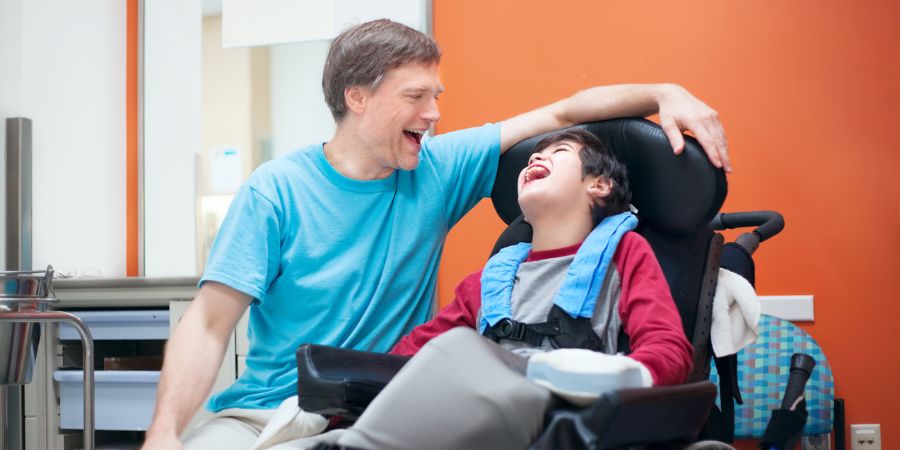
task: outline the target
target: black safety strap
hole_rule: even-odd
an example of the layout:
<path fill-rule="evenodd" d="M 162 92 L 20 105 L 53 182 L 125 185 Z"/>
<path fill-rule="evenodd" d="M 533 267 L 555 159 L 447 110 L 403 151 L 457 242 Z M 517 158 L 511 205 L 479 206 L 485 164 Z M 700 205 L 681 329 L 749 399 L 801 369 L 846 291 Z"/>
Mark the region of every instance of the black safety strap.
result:
<path fill-rule="evenodd" d="M 627 356 L 631 353 L 630 344 L 630 339 L 623 327 L 620 330 L 618 335 L 616 352 Z"/>
<path fill-rule="evenodd" d="M 484 336 L 496 342 L 502 339 L 524 342 L 533 347 L 538 347 L 542 344 L 544 337 L 548 337 L 553 348 L 583 348 L 602 352 L 603 346 L 603 341 L 594 331 L 589 318 L 573 318 L 555 304 L 551 309 L 546 322 L 529 324 L 505 318 L 485 330 Z"/>
<path fill-rule="evenodd" d="M 554 348 L 576 348 L 585 349 L 602 352 L 604 348 L 602 337 L 598 336 L 593 328 L 590 318 L 580 317 L 574 318 L 557 305 L 554 305 L 548 314 L 548 320 L 557 322 L 560 330 L 557 335 L 549 337 L 551 344 Z"/>
<path fill-rule="evenodd" d="M 546 336 L 557 336 L 560 332 L 560 326 L 556 320 L 551 320 L 547 322 L 532 324 L 528 324 L 506 318 L 485 330 L 484 335 L 495 342 L 499 342 L 502 339 L 524 342 L 534 347 L 539 347 Z"/>
<path fill-rule="evenodd" d="M 719 389 L 720 397 L 721 415 L 718 419 L 720 423 L 717 428 L 719 433 L 716 439 L 730 443 L 734 441 L 735 418 L 735 401 L 739 404 L 743 404 L 738 383 L 737 360 L 737 355 L 730 355 L 723 357 L 714 359 L 719 377 Z"/>

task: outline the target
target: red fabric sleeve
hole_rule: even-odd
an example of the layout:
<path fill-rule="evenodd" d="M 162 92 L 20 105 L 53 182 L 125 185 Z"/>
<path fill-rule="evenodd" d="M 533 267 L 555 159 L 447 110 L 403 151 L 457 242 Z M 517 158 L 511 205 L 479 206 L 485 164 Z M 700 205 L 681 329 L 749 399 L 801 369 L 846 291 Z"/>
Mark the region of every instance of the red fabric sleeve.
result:
<path fill-rule="evenodd" d="M 431 320 L 415 328 L 394 346 L 390 353 L 399 355 L 412 356 L 430 340 L 455 327 L 463 327 L 476 328 L 476 322 L 481 303 L 481 270 L 469 275 L 456 287 L 454 301 L 444 308 Z"/>
<path fill-rule="evenodd" d="M 666 280 L 648 242 L 637 233 L 630 232 L 623 235 L 614 257 L 614 262 L 621 278 L 622 293 L 619 302 L 619 314 L 630 341 L 631 352 L 628 356 L 646 366 L 654 378 L 654 385 L 668 385 L 686 382 L 692 366 L 693 349 L 683 330 L 682 323 Z"/>

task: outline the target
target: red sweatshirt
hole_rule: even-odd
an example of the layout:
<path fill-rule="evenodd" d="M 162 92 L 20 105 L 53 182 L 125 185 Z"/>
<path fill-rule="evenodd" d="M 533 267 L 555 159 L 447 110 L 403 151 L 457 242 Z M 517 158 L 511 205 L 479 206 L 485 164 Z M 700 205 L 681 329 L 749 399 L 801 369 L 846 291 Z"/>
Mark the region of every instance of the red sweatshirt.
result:
<path fill-rule="evenodd" d="M 684 334 L 679 314 L 672 299 L 668 285 L 653 252 L 646 240 L 637 233 L 628 232 L 622 238 L 615 253 L 610 270 L 617 270 L 621 281 L 621 296 L 618 303 L 618 313 L 630 342 L 631 352 L 628 356 L 643 364 L 652 374 L 655 385 L 667 385 L 683 383 L 691 370 L 693 349 Z M 409 334 L 401 339 L 392 350 L 391 354 L 413 355 L 431 339 L 450 329 L 461 326 L 477 329 L 476 322 L 481 304 L 481 270 L 466 277 L 456 288 L 454 301 L 439 312 L 434 319 L 417 327 Z M 526 261 L 532 261 L 575 254 L 579 245 L 561 249 L 532 252 Z"/>

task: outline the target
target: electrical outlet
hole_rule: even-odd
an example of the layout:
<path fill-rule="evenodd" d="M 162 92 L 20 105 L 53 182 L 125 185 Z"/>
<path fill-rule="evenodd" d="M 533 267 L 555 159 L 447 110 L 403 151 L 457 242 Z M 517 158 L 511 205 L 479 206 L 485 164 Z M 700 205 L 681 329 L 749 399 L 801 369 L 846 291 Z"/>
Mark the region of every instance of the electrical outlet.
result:
<path fill-rule="evenodd" d="M 881 441 L 880 424 L 851 424 L 851 450 L 882 450 Z"/>
<path fill-rule="evenodd" d="M 824 434 L 820 435 L 803 436 L 801 440 L 801 446 L 802 450 L 831 450 L 831 443 L 829 434 Z"/>

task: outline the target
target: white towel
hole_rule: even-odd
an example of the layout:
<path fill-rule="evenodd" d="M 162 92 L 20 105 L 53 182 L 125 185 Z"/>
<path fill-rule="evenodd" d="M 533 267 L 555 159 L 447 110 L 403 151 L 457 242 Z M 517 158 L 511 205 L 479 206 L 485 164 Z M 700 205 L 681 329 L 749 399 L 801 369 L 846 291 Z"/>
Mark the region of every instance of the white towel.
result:
<path fill-rule="evenodd" d="M 761 307 L 755 290 L 746 279 L 735 273 L 725 269 L 719 269 L 718 284 L 713 302 L 711 332 L 711 340 L 714 353 L 716 357 L 720 357 L 734 354 L 746 346 L 755 342 L 758 337 L 758 327 Z"/>
<path fill-rule="evenodd" d="M 309 413 L 301 410 L 298 405 L 298 396 L 293 396 L 283 401 L 252 446 L 250 450 L 262 450 L 281 443 L 318 434 L 325 430 L 329 421 L 320 415 Z"/>
<path fill-rule="evenodd" d="M 528 361 L 526 377 L 576 405 L 587 406 L 606 392 L 626 388 L 649 387 L 653 385 L 652 375 L 647 368 L 637 361 L 621 354 L 609 355 L 584 349 L 559 349 L 532 355 Z"/>

